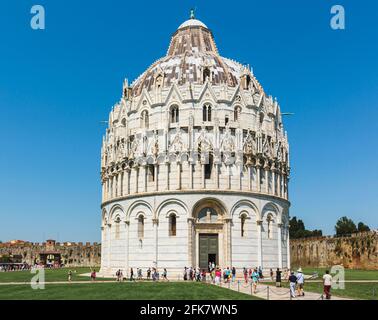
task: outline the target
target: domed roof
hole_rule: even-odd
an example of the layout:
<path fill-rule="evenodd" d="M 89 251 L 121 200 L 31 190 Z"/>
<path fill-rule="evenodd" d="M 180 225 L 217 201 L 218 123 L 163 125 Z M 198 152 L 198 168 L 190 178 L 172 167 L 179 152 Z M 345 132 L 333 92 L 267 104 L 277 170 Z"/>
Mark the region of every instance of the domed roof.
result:
<path fill-rule="evenodd" d="M 204 23 L 199 20 L 192 18 L 190 19 L 189 19 L 180 25 L 178 29 L 181 29 L 187 27 L 192 27 L 199 26 L 204 28 L 208 28 L 207 27 Z"/>
<path fill-rule="evenodd" d="M 216 85 L 225 84 L 232 87 L 236 87 L 240 81 L 240 77 L 246 72 L 247 68 L 241 64 L 232 60 L 224 58 L 220 56 L 212 33 L 206 26 L 206 25 L 193 17 L 181 24 L 172 37 L 166 56 L 156 61 L 141 75 L 131 84 L 133 96 L 139 96 L 144 88 L 149 91 L 155 88 L 158 79 L 158 85 L 164 87 L 169 87 L 175 82 L 179 85 L 183 85 L 188 83 L 199 84 L 203 84 L 208 79 L 212 85 Z M 260 87 L 256 79 L 251 75 L 252 81 L 256 87 Z"/>

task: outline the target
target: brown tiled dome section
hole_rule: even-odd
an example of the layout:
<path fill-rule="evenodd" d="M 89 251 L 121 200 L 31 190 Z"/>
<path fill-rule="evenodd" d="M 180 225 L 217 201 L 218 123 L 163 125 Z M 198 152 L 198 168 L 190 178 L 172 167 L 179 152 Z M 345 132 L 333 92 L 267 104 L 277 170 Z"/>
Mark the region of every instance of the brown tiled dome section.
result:
<path fill-rule="evenodd" d="M 178 29 L 172 37 L 172 38 L 167 54 L 171 56 L 183 54 L 189 52 L 204 52 L 202 53 L 211 52 L 218 55 L 218 53 L 215 42 L 212 34 L 210 30 L 201 26 L 189 26 Z"/>
<path fill-rule="evenodd" d="M 173 35 L 166 56 L 158 60 L 154 63 L 140 76 L 132 83 L 132 91 L 134 96 L 139 96 L 144 88 L 149 91 L 154 89 L 154 84 L 156 77 L 159 73 L 163 75 L 162 87 L 170 87 L 175 79 L 178 85 L 183 85 L 188 83 L 201 84 L 205 82 L 204 70 L 208 68 L 210 82 L 214 85 L 225 84 L 229 86 L 234 87 L 238 85 L 240 76 L 243 70 L 243 66 L 237 62 L 221 57 L 218 52 L 212 33 L 206 26 L 199 22 L 199 24 L 184 23 Z"/>

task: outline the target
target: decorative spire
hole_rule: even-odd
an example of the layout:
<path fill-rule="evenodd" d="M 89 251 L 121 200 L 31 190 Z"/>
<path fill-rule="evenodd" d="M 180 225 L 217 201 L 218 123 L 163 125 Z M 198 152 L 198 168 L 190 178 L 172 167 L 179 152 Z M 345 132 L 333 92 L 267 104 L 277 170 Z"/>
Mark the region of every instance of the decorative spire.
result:
<path fill-rule="evenodd" d="M 195 14 L 194 13 L 195 9 L 192 8 L 190 11 L 190 19 L 195 19 Z"/>

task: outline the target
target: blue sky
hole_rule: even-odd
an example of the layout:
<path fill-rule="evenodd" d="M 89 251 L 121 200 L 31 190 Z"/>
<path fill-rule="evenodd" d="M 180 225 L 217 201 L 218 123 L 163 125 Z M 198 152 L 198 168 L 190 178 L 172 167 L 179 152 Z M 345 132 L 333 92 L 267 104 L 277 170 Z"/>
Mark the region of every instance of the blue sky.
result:
<path fill-rule="evenodd" d="M 308 228 L 320 228 L 327 234 L 333 233 L 336 220 L 344 215 L 378 228 L 378 172 L 377 168 L 378 108 L 378 1 L 317 0 L 215 1 L 121 1 L 26 0 L 20 1 L 4 0 L 0 15 L 0 180 L 0 240 L 21 239 L 39 242 L 50 237 L 63 241 L 100 241 L 100 146 L 105 127 L 99 121 L 107 119 L 111 106 L 120 98 L 123 78 L 134 79 L 154 61 L 165 54 L 171 35 L 188 16 L 191 7 L 196 6 L 196 16 L 211 28 L 221 55 L 250 64 L 267 93 L 277 97 L 284 112 L 295 112 L 294 116 L 284 119 L 291 147 L 292 176 L 290 183 L 291 215 L 302 218 Z M 35 31 L 30 28 L 30 9 L 35 3 L 44 5 L 46 12 L 46 30 Z M 338 32 L 330 28 L 330 7 L 336 4 L 344 5 L 346 12 L 346 29 Z"/>

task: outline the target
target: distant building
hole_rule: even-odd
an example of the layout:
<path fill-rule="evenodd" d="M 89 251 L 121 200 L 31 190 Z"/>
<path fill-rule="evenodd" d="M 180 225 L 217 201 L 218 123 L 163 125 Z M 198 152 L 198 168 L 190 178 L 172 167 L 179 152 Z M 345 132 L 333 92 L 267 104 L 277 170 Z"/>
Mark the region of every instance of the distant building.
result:
<path fill-rule="evenodd" d="M 66 266 L 100 266 L 101 245 L 96 243 L 92 244 L 88 242 L 86 244 L 80 243 L 72 243 L 68 242 L 58 243 L 50 239 L 41 244 L 18 240 L 0 243 L 0 255 L 4 260 L 7 256 L 6 262 L 15 263 L 27 263 L 31 265 L 36 264 L 57 266 L 62 264 Z"/>

